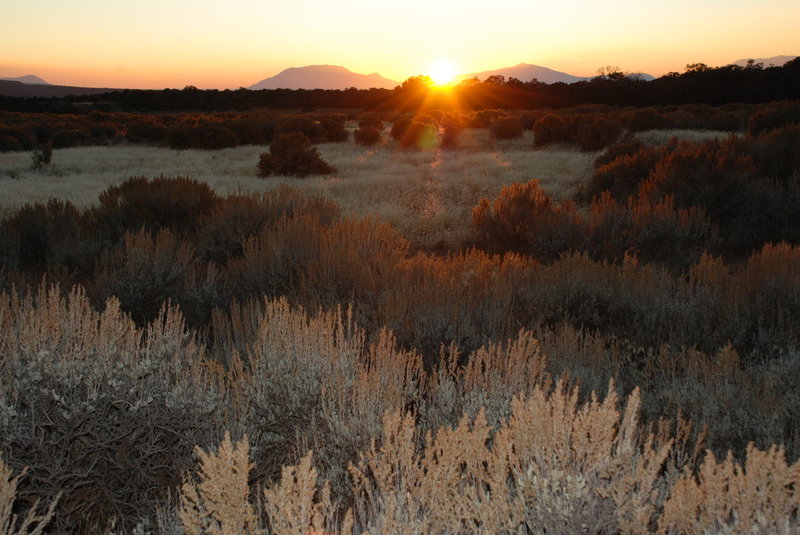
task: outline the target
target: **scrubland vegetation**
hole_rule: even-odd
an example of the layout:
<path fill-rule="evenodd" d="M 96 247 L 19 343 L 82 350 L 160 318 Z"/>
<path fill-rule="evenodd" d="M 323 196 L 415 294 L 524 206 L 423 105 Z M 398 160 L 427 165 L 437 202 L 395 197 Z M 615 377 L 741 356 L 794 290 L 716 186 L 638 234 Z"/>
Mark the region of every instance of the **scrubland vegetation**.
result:
<path fill-rule="evenodd" d="M 0 223 L 0 528 L 3 532 L 150 533 L 514 533 L 790 534 L 800 530 L 800 155 L 797 101 L 772 104 L 625 109 L 582 107 L 561 110 L 278 115 L 239 114 L 150 116 L 94 115 L 94 119 L 122 125 L 105 141 L 115 146 L 66 148 L 48 135 L 0 156 L 6 211 Z M 32 132 L 52 118 L 19 114 L 17 132 Z M 32 170 L 31 152 L 50 141 L 53 160 Z M 322 162 L 327 174 L 299 179 L 300 171 Z"/>

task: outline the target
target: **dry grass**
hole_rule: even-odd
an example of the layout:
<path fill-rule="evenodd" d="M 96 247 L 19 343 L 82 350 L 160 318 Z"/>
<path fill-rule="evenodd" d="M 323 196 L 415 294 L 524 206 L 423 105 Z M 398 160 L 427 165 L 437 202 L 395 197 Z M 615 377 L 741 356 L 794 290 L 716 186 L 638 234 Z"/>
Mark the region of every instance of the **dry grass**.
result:
<path fill-rule="evenodd" d="M 37 171 L 32 169 L 30 152 L 0 153 L 0 188 L 5 194 L 0 201 L 0 211 L 55 197 L 73 202 L 78 208 L 92 205 L 104 189 L 133 176 L 186 176 L 208 183 L 219 193 L 225 195 L 240 191 L 266 191 L 286 182 L 312 195 L 324 195 L 339 203 L 346 214 L 360 217 L 369 214 L 391 224 L 414 243 L 430 246 L 442 241 L 451 246 L 458 246 L 467 234 L 472 209 L 483 197 L 494 198 L 504 185 L 537 178 L 546 192 L 558 198 L 568 195 L 577 185 L 590 179 L 595 153 L 582 153 L 567 147 L 533 150 L 531 131 L 520 140 L 492 141 L 487 130 L 467 130 L 461 133 L 461 148 L 456 151 L 399 151 L 391 140 L 374 147 L 361 147 L 352 141 L 317 145 L 322 158 L 339 170 L 335 175 L 302 179 L 286 177 L 256 178 L 256 166 L 265 146 L 244 146 L 214 151 L 184 150 L 129 145 L 61 149 L 54 152 L 52 167 Z M 384 141 L 391 138 L 384 132 Z"/>

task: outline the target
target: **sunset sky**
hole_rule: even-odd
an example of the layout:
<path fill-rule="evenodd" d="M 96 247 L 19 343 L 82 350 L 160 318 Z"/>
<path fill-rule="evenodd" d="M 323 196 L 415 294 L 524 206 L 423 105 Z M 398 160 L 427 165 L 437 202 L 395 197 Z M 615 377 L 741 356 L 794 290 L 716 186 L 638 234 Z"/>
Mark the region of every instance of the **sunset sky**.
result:
<path fill-rule="evenodd" d="M 687 63 L 704 63 L 717 67 L 742 58 L 800 54 L 800 0 L 675 0 L 656 2 L 637 0 L 561 0 L 544 2 L 536 0 L 411 0 L 388 2 L 369 0 L 296 0 L 284 1 L 246 0 L 125 0 L 0 0 L 0 78 L 35 74 L 54 84 L 100 87 L 156 88 L 194 86 L 202 88 L 234 88 L 249 86 L 284 69 L 315 64 L 341 65 L 362 74 L 376 72 L 399 81 L 425 72 L 438 60 L 450 60 L 461 73 L 508 67 L 524 61 L 581 76 L 594 76 L 600 66 L 615 65 L 627 72 L 644 72 L 657 76 L 673 71 L 683 72 Z"/>

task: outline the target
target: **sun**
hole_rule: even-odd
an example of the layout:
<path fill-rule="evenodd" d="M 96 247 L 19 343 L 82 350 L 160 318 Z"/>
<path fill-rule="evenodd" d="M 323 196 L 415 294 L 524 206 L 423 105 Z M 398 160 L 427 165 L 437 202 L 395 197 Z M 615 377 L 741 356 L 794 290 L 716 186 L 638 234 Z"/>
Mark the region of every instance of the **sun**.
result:
<path fill-rule="evenodd" d="M 446 87 L 452 85 L 456 74 L 456 70 L 454 65 L 451 61 L 444 59 L 440 59 L 431 65 L 428 74 L 436 87 Z"/>

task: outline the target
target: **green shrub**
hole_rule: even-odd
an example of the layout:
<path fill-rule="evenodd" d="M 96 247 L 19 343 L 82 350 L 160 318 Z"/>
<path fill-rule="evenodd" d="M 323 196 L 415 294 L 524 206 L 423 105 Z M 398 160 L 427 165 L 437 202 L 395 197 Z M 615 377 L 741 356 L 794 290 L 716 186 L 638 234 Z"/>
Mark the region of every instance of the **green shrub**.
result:
<path fill-rule="evenodd" d="M 263 177 L 275 175 L 302 177 L 335 173 L 336 169 L 322 159 L 317 150 L 306 135 L 300 133 L 278 134 L 270 145 L 269 153 L 261 153 L 258 164 L 258 176 Z"/>

